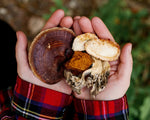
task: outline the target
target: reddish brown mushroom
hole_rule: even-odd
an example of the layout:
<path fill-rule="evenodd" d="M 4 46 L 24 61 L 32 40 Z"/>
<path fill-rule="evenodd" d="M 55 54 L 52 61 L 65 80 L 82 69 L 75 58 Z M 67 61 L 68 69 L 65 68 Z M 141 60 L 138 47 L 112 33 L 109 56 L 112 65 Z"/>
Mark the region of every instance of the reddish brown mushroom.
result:
<path fill-rule="evenodd" d="M 58 82 L 64 78 L 64 63 L 71 57 L 73 53 L 72 48 L 71 50 L 73 40 L 75 36 L 75 33 L 71 30 L 66 28 L 62 28 L 57 27 L 49 29 L 43 31 L 37 35 L 31 44 L 29 51 L 29 62 L 32 72 L 33 70 L 34 75 L 38 77 L 41 80 L 49 84 L 53 84 Z"/>

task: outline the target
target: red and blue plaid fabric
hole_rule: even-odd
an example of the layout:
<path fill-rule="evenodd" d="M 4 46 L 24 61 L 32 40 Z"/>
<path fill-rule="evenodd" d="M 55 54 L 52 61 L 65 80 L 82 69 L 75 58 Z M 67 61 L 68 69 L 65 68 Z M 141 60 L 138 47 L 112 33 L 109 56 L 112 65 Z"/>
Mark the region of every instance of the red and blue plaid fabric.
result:
<path fill-rule="evenodd" d="M 15 88 L 14 97 L 12 102 L 12 106 L 16 113 L 17 111 L 18 115 L 20 115 L 26 118 L 31 119 L 47 120 L 48 119 L 61 119 L 63 118 L 63 114 L 65 110 L 65 106 L 66 108 L 72 101 L 72 96 L 65 94 L 52 90 L 42 87 L 38 86 L 28 82 L 21 80 L 18 76 L 17 81 Z"/>
<path fill-rule="evenodd" d="M 128 120 L 129 114 L 127 101 L 126 94 L 125 96 L 119 99 L 110 101 L 98 101 L 84 100 L 76 99 L 72 100 L 74 101 L 75 112 L 74 117 L 75 120 Z"/>
<path fill-rule="evenodd" d="M 13 95 L 13 91 L 11 87 L 8 88 L 4 90 L 0 90 L 0 120 L 9 120 L 7 119 L 12 120 L 13 120 L 15 116 L 14 115 L 14 114 L 11 110 L 11 99 Z"/>
<path fill-rule="evenodd" d="M 20 79 L 18 76 L 14 92 L 14 96 L 13 99 L 11 103 L 13 109 L 13 113 L 9 107 L 3 107 L 8 109 L 3 109 L 3 118 L 5 118 L 8 116 L 8 112 L 16 116 L 16 119 L 21 120 L 33 119 L 36 120 L 48 120 L 55 119 L 84 120 L 128 120 L 128 114 L 129 116 L 127 100 L 126 96 L 123 97 L 119 99 L 110 101 L 101 101 L 83 100 L 74 98 L 72 95 L 69 95 L 52 90 L 38 86 Z M 3 97 L 9 97 L 9 95 L 5 95 L 4 93 L 0 92 L 0 106 L 5 103 L 6 98 Z M 67 112 L 67 111 L 71 111 L 72 112 Z M 68 117 L 63 117 L 66 116 Z"/>

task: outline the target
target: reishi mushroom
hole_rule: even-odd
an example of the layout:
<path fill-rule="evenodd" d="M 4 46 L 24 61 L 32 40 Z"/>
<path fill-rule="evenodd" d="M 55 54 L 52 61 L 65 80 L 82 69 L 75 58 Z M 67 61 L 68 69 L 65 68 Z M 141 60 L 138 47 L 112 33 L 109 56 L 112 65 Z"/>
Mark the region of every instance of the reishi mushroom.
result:
<path fill-rule="evenodd" d="M 29 54 L 28 59 L 29 57 L 29 62 L 31 69 L 36 77 L 37 77 L 44 82 L 49 84 L 53 84 L 58 82 L 63 79 L 64 79 L 64 63 L 71 57 L 73 52 L 71 48 L 73 39 L 74 39 L 75 35 L 75 34 L 72 30 L 65 28 L 54 27 L 54 28 L 47 29 L 39 33 L 34 39 L 30 46 L 29 50 Z"/>

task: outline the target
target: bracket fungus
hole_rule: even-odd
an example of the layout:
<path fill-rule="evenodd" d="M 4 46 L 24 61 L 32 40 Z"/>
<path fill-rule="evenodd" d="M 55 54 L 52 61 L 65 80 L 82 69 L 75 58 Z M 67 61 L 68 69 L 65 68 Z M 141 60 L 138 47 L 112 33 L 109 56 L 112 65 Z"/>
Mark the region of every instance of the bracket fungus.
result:
<path fill-rule="evenodd" d="M 73 52 L 71 48 L 73 39 L 74 39 L 75 35 L 75 34 L 72 30 L 65 28 L 53 27 L 55 28 L 47 29 L 39 33 L 34 39 L 30 46 L 29 51 L 29 62 L 31 69 L 36 77 L 37 77 L 44 82 L 48 83 L 49 84 L 53 84 L 58 82 L 64 78 L 64 68 L 63 64 L 70 58 Z"/>

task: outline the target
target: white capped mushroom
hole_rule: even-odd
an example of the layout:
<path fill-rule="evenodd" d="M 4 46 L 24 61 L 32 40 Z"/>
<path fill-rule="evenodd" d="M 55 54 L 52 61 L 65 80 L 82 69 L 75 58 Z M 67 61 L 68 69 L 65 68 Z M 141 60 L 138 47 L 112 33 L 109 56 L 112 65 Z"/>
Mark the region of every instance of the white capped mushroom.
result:
<path fill-rule="evenodd" d="M 85 49 L 84 45 L 87 41 L 91 39 L 96 39 L 94 38 L 98 39 L 98 38 L 95 34 L 89 33 L 84 33 L 86 34 L 82 34 L 76 37 L 74 40 L 72 47 L 73 51 L 84 51 Z"/>
<path fill-rule="evenodd" d="M 87 53 L 96 58 L 107 61 L 113 61 L 117 59 L 118 59 L 118 57 L 120 54 L 120 49 L 119 45 L 115 42 L 109 40 L 99 39 L 92 39 L 88 41 L 83 45 L 85 45 L 85 49 Z"/>

